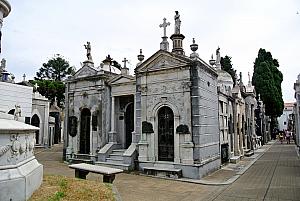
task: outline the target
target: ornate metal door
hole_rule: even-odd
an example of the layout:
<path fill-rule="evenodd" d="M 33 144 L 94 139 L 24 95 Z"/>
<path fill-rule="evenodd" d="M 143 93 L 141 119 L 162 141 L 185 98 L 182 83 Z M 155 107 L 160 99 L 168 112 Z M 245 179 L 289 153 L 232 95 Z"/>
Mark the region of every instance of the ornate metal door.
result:
<path fill-rule="evenodd" d="M 90 150 L 90 124 L 91 114 L 89 110 L 89 109 L 84 108 L 81 112 L 80 132 L 80 153 L 83 154 L 89 154 Z"/>
<path fill-rule="evenodd" d="M 158 115 L 158 160 L 161 161 L 174 161 L 174 116 L 172 110 L 168 107 L 163 107 L 159 110 Z"/>

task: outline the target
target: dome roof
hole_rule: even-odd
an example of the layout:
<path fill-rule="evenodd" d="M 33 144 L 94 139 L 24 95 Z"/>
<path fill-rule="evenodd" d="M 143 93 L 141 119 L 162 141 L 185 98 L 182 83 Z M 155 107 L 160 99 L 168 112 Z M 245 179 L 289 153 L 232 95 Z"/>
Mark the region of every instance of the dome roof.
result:
<path fill-rule="evenodd" d="M 218 83 L 219 85 L 230 86 L 232 88 L 233 88 L 233 84 L 234 84 L 233 80 L 230 74 L 227 72 L 223 70 L 219 69 L 217 69 L 218 77 Z"/>

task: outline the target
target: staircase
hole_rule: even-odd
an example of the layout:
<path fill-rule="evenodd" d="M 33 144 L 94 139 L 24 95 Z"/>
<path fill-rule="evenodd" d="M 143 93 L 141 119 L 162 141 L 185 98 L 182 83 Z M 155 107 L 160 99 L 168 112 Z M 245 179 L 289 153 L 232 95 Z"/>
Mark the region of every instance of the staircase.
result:
<path fill-rule="evenodd" d="M 108 159 L 107 157 L 105 162 L 100 161 L 96 161 L 95 164 L 96 165 L 98 165 L 103 166 L 116 168 L 124 170 L 128 170 L 130 169 L 130 165 L 128 164 L 124 164 L 123 161 L 123 155 L 126 150 L 127 149 L 114 149 L 111 154 L 110 153 Z"/>

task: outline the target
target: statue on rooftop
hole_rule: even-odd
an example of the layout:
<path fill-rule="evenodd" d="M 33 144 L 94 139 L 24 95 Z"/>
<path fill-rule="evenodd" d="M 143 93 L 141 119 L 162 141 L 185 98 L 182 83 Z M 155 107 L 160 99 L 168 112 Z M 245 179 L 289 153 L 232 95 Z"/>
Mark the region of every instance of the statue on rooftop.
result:
<path fill-rule="evenodd" d="M 181 23 L 180 16 L 178 11 L 175 11 L 175 17 L 174 15 L 175 23 L 175 34 L 180 34 L 180 29 Z"/>
<path fill-rule="evenodd" d="M 1 60 L 1 64 L 0 69 L 5 70 L 6 66 L 6 60 L 4 58 Z"/>
<path fill-rule="evenodd" d="M 216 64 L 220 64 L 221 59 L 220 52 L 220 47 L 218 47 L 216 51 Z"/>
<path fill-rule="evenodd" d="M 88 43 L 84 45 L 85 49 L 87 50 L 87 55 L 86 53 L 88 61 L 92 61 L 91 50 L 91 46 L 90 42 L 86 42 Z"/>

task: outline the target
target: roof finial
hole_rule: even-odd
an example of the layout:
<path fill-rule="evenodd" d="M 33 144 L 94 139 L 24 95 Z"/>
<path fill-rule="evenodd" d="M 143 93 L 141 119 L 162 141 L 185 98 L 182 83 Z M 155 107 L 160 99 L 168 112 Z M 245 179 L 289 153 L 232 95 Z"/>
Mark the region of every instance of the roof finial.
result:
<path fill-rule="evenodd" d="M 192 58 L 200 57 L 199 56 L 196 52 L 198 48 L 198 44 L 195 43 L 195 38 L 193 38 L 192 42 L 193 40 L 193 44 L 190 45 L 190 47 L 193 52 L 190 56 Z"/>
<path fill-rule="evenodd" d="M 216 62 L 214 58 L 213 59 L 213 55 L 212 53 L 211 58 L 209 61 L 210 65 L 213 66 L 214 66 Z"/>
<path fill-rule="evenodd" d="M 250 74 L 250 72 L 248 72 L 248 85 L 251 86 L 252 84 Z"/>
<path fill-rule="evenodd" d="M 167 37 L 166 34 L 166 30 L 167 26 L 170 26 L 170 22 L 166 22 L 166 18 L 163 18 L 163 23 L 158 26 L 161 28 L 163 28 L 164 32 L 164 33 L 163 37 Z"/>
<path fill-rule="evenodd" d="M 162 50 L 169 51 L 169 44 L 167 39 L 168 37 L 166 35 L 166 29 L 168 25 L 169 27 L 170 23 L 171 22 L 166 22 L 166 18 L 163 18 L 163 23 L 158 26 L 161 28 L 163 28 L 164 34 L 162 38 L 163 39 L 161 43 L 160 44 L 160 49 Z"/>

